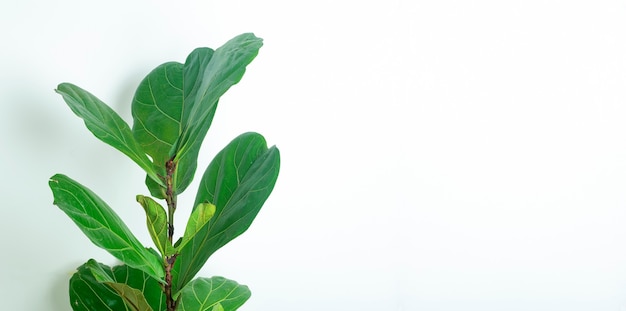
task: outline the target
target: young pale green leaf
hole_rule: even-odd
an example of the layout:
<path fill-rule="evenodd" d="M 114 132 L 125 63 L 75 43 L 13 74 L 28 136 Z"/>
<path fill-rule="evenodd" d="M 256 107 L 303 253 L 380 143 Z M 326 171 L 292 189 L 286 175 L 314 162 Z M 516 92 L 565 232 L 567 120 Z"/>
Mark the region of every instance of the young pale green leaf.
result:
<path fill-rule="evenodd" d="M 106 250 L 115 257 L 133 268 L 140 269 L 156 279 L 162 281 L 164 277 L 164 272 L 159 257 L 142 245 L 119 217 L 105 202 L 89 189 L 66 176 L 58 174 L 50 178 L 49 185 L 54 195 L 54 204 L 69 216 L 72 220 L 94 244 Z"/>
<path fill-rule="evenodd" d="M 174 62 L 165 63 L 155 69 L 140 83 L 132 103 L 132 112 L 134 121 L 132 132 L 135 138 L 153 161 L 155 170 L 162 176 L 167 162 L 173 159 L 176 164 L 176 171 L 174 181 L 174 189 L 177 194 L 183 192 L 192 180 L 197 166 L 198 153 L 205 135 L 211 123 L 220 97 L 233 85 L 240 81 L 245 71 L 245 67 L 254 59 L 262 45 L 262 40 L 251 34 L 243 34 L 232 39 L 216 50 L 201 48 L 194 50 L 187 58 L 185 64 Z M 147 179 L 146 183 L 152 195 L 160 198 L 164 196 L 163 184 Z"/>
<path fill-rule="evenodd" d="M 167 214 L 164 208 L 157 202 L 152 199 L 152 198 L 137 194 L 136 199 L 144 209 L 146 213 L 148 230 L 153 241 L 162 255 L 166 256 L 170 254 L 171 245 L 168 238 L 168 231 Z"/>
<path fill-rule="evenodd" d="M 248 300 L 251 294 L 247 286 L 241 285 L 234 281 L 226 279 L 222 277 L 213 277 L 211 278 L 199 278 L 189 283 L 189 285 L 182 290 L 179 303 L 178 310 L 183 311 L 214 311 L 219 310 L 232 311 L 236 310 Z"/>
<path fill-rule="evenodd" d="M 57 87 L 56 92 L 60 94 L 71 109 L 76 115 L 83 119 L 86 126 L 97 138 L 122 152 L 140 166 L 155 183 L 159 184 L 162 182 L 153 168 L 151 162 L 134 138 L 130 128 L 117 113 L 95 96 L 79 87 L 69 83 L 62 83 Z"/>
<path fill-rule="evenodd" d="M 185 246 L 179 249 L 180 253 L 174 266 L 174 288 L 180 290 L 190 281 L 213 253 L 227 243 L 247 230 L 273 189 L 279 172 L 280 160 L 279 150 L 275 147 L 268 148 L 264 139 L 259 133 L 246 133 L 237 137 L 215 156 L 202 177 L 196 199 L 196 205 L 200 202 L 212 202 L 216 207 L 215 215 L 195 235 Z"/>
<path fill-rule="evenodd" d="M 92 259 L 79 268 L 70 280 L 70 300 L 73 310 L 78 311 L 109 310 L 151 310 L 160 311 L 165 309 L 165 298 L 160 283 L 141 271 L 124 265 L 111 268 Z"/>
<path fill-rule="evenodd" d="M 178 248 L 179 249 L 183 248 L 196 234 L 213 216 L 215 212 L 216 208 L 214 204 L 208 203 L 200 203 L 192 212 L 190 216 L 183 236 L 182 241 Z"/>

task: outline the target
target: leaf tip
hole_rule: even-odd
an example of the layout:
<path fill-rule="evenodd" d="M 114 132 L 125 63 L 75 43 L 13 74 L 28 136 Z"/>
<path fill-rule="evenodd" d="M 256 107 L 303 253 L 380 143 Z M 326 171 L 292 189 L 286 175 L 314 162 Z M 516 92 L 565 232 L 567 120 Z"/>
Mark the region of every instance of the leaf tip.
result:
<path fill-rule="evenodd" d="M 53 175 L 55 176 L 50 177 L 48 182 L 49 186 L 56 185 L 57 185 L 61 182 L 60 181 L 62 175 L 58 174 Z"/>
<path fill-rule="evenodd" d="M 54 91 L 59 94 L 63 94 L 63 93 L 62 89 L 66 88 L 69 84 L 69 83 L 64 82 L 59 84 L 58 84 L 56 88 L 55 87 Z"/>

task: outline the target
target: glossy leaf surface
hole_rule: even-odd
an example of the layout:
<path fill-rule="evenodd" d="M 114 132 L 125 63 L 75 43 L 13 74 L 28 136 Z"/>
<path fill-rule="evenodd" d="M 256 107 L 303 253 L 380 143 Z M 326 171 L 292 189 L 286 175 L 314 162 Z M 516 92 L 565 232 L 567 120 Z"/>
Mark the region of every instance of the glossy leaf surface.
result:
<path fill-rule="evenodd" d="M 143 294 L 140 290 L 131 287 L 124 283 L 118 283 L 114 278 L 112 270 L 103 268 L 104 267 L 93 260 L 90 260 L 86 265 L 91 271 L 96 281 L 107 285 L 115 291 L 116 291 L 119 297 L 124 301 L 125 305 L 129 310 L 136 311 L 153 311 Z"/>
<path fill-rule="evenodd" d="M 165 310 L 165 297 L 161 290 L 160 284 L 143 272 L 125 265 L 112 267 L 90 260 L 80 267 L 70 280 L 70 300 L 73 310 L 78 311 L 109 310 L 146 310 L 161 311 Z M 121 292 L 116 288 L 122 289 Z"/>
<path fill-rule="evenodd" d="M 50 178 L 49 185 L 54 195 L 54 204 L 69 216 L 72 220 L 94 244 L 106 250 L 115 257 L 130 266 L 142 270 L 158 280 L 163 280 L 164 274 L 159 258 L 141 244 L 115 212 L 100 198 L 90 190 L 77 182 L 64 175 L 58 174 Z"/>
<path fill-rule="evenodd" d="M 206 170 L 200 183 L 196 201 L 196 205 L 202 202 L 212 202 L 216 207 L 215 214 L 206 225 L 201 228 L 186 246 L 182 247 L 174 268 L 175 273 L 174 288 L 179 290 L 192 279 L 210 256 L 218 249 L 247 230 L 273 189 L 279 172 L 280 160 L 279 150 L 275 147 L 268 148 L 265 140 L 259 133 L 245 133 L 236 138 L 217 154 Z"/>
<path fill-rule="evenodd" d="M 74 274 L 70 280 L 69 285 L 69 289 L 70 303 L 74 311 L 112 310 L 129 310 L 121 297 L 110 287 L 97 281 L 90 269 L 83 265 Z"/>
<path fill-rule="evenodd" d="M 214 311 L 218 310 L 231 311 L 235 310 L 245 303 L 251 294 L 247 286 L 241 285 L 234 281 L 226 279 L 222 277 L 213 277 L 211 278 L 199 278 L 194 280 L 186 287 L 182 290 L 179 303 L 178 310 L 183 311 Z"/>
<path fill-rule="evenodd" d="M 185 64 L 174 62 L 165 63 L 154 70 L 142 81 L 137 90 L 132 105 L 132 111 L 134 122 L 132 130 L 134 137 L 153 160 L 154 168 L 159 175 L 165 176 L 166 162 L 172 160 L 176 163 L 176 172 L 174 180 L 174 189 L 177 194 L 183 192 L 192 180 L 197 166 L 197 158 L 200 147 L 213 118 L 219 98 L 233 85 L 240 81 L 245 71 L 245 67 L 254 59 L 262 45 L 262 39 L 256 37 L 252 34 L 243 34 L 232 39 L 216 50 L 201 48 L 194 50 L 187 58 Z M 163 181 L 160 185 L 149 179 L 146 183 L 153 195 L 163 199 Z"/>
<path fill-rule="evenodd" d="M 57 88 L 56 92 L 60 94 L 71 109 L 76 115 L 83 119 L 86 126 L 97 138 L 122 152 L 144 169 L 150 178 L 160 184 L 160 180 L 152 166 L 151 162 L 134 138 L 130 128 L 126 122 L 113 110 L 95 96 L 79 87 L 69 83 L 62 83 Z"/>

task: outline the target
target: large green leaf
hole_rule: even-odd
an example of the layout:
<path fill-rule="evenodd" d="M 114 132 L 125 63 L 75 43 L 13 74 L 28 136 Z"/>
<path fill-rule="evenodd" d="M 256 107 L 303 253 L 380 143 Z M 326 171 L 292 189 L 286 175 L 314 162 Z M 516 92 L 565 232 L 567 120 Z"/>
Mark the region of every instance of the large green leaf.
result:
<path fill-rule="evenodd" d="M 209 222 L 198 231 L 190 242 L 180 249 L 180 253 L 174 266 L 174 289 L 179 290 L 192 279 L 210 256 L 218 249 L 247 230 L 273 189 L 279 172 L 280 160 L 279 150 L 275 147 L 268 148 L 265 140 L 259 133 L 245 133 L 236 138 L 217 154 L 206 170 L 200 183 L 195 205 L 205 202 L 210 202 L 216 206 L 216 212 Z"/>
<path fill-rule="evenodd" d="M 97 281 L 90 269 L 83 265 L 74 274 L 70 280 L 69 285 L 69 289 L 70 303 L 74 311 L 112 310 L 118 311 L 124 311 L 129 310 L 121 297 L 110 287 Z"/>
<path fill-rule="evenodd" d="M 127 308 L 133 311 L 153 311 L 143 294 L 140 290 L 131 287 L 124 283 L 118 283 L 113 276 L 112 270 L 107 271 L 104 267 L 93 260 L 90 260 L 87 264 L 88 268 L 90 268 L 93 275 L 98 282 L 103 283 L 114 289 L 124 302 Z"/>
<path fill-rule="evenodd" d="M 213 277 L 211 278 L 200 278 L 193 280 L 186 288 L 182 290 L 178 307 L 179 311 L 212 311 L 217 310 L 232 311 L 236 310 L 248 300 L 251 294 L 247 286 L 238 284 L 237 282 L 220 277 Z"/>
<path fill-rule="evenodd" d="M 133 125 L 132 133 L 143 149 L 153 159 L 154 169 L 162 176 L 166 176 L 165 163 L 172 158 L 171 153 L 180 135 L 182 125 L 181 121 L 183 102 L 183 64 L 170 62 L 160 65 L 146 76 L 137 89 L 132 104 Z"/>
<path fill-rule="evenodd" d="M 141 270 L 158 280 L 163 280 L 164 272 L 159 257 L 142 245 L 119 217 L 105 202 L 89 189 L 66 176 L 58 174 L 50 178 L 49 185 L 54 195 L 54 204 L 69 216 L 91 241 L 128 265 Z"/>
<path fill-rule="evenodd" d="M 245 67 L 254 59 L 262 45 L 262 40 L 249 33 L 235 37 L 216 50 L 201 48 L 194 50 L 187 58 L 185 64 L 170 61 L 158 67 L 146 76 L 137 89 L 132 105 L 132 111 L 134 122 L 132 130 L 134 136 L 145 151 L 152 158 L 155 171 L 161 176 L 165 176 L 166 163 L 171 160 L 176 164 L 176 172 L 174 178 L 174 189 L 177 194 L 183 192 L 192 180 L 197 166 L 197 158 L 200 147 L 213 118 L 219 98 L 233 85 L 240 81 L 245 71 Z M 160 198 L 164 197 L 163 181 L 159 184 L 148 178 L 146 183 L 152 194 Z"/>
<path fill-rule="evenodd" d="M 69 290 L 70 294 L 70 300 L 73 310 L 78 311 L 109 310 L 133 311 L 139 310 L 165 311 L 165 298 L 160 283 L 141 271 L 130 267 L 126 265 L 111 267 L 96 262 L 92 259 L 80 267 L 70 280 Z"/>
<path fill-rule="evenodd" d="M 149 159 L 135 140 L 129 126 L 119 115 L 103 102 L 93 95 L 77 86 L 69 83 L 62 83 L 57 88 L 56 92 L 60 94 L 71 109 L 76 115 L 83 119 L 86 126 L 97 138 L 124 153 L 146 171 L 149 178 L 156 183 L 161 183 L 161 182 Z"/>

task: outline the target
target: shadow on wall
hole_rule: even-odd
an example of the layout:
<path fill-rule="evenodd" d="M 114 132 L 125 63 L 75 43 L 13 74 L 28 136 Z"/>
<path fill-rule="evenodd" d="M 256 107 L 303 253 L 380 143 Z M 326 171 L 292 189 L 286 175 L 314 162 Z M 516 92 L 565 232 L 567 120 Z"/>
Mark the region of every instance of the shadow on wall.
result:
<path fill-rule="evenodd" d="M 78 139 L 105 145 L 98 141 L 87 129 L 80 118 L 75 115 L 65 103 L 60 95 L 55 92 L 56 84 L 35 91 L 32 86 L 18 87 L 12 88 L 8 95 L 11 102 L 10 107 L 13 111 L 8 114 L 12 116 L 9 121 L 22 137 L 17 142 L 24 142 L 28 152 L 33 155 L 38 151 L 54 157 L 67 155 L 67 150 L 75 151 L 86 150 L 75 143 Z M 121 84 L 121 88 L 112 96 L 104 96 L 108 94 L 92 93 L 102 100 L 119 114 L 132 127 L 131 104 L 135 89 L 141 80 L 142 75 L 136 74 Z M 69 82 L 83 87 L 80 82 Z M 114 97 L 113 103 L 106 99 Z M 84 87 L 88 92 L 94 92 L 86 87 Z"/>
<path fill-rule="evenodd" d="M 55 277 L 50 278 L 48 284 L 48 290 L 44 300 L 48 304 L 38 307 L 45 307 L 51 310 L 70 310 L 71 308 L 68 290 L 68 282 L 75 270 L 81 263 L 77 263 L 74 265 L 63 266 L 67 268 L 53 275 Z"/>
<path fill-rule="evenodd" d="M 57 84 L 41 87 L 41 81 L 25 79 L 10 80 L 0 90 L 2 110 L 0 126 L 5 134 L 2 139 L 3 151 L 1 155 L 3 172 L 11 178 L 3 178 L 0 182 L 3 192 L 3 215 L 12 221 L 2 229 L 19 234 L 19 238 L 12 234 L 3 234 L 0 243 L 17 256 L 2 256 L 1 265 L 14 269 L 17 278 L 3 282 L 3 287 L 8 286 L 16 297 L 28 297 L 38 292 L 38 299 L 15 299 L 14 303 L 19 305 L 5 307 L 16 310 L 70 310 L 68 290 L 68 282 L 77 267 L 82 264 L 71 259 L 77 251 L 73 241 L 67 234 L 75 233 L 76 239 L 85 239 L 58 208 L 52 204 L 53 199 L 48 184 L 48 178 L 58 172 L 86 172 L 95 179 L 104 175 L 111 176 L 125 172 L 111 172 L 111 167 L 128 160 L 121 156 L 96 166 L 103 150 L 117 152 L 94 137 L 85 127 L 82 120 L 75 116 L 60 96 L 53 91 Z M 132 96 L 140 77 L 132 77 L 126 87 L 114 96 L 116 103 L 109 104 L 128 121 Z"/>
<path fill-rule="evenodd" d="M 16 297 L 29 297 L 38 292 L 38 299 L 12 299 L 12 303 L 21 304 L 6 308 L 18 310 L 71 310 L 68 303 L 67 284 L 68 276 L 72 268 L 61 271 L 51 271 L 57 268 L 56 262 L 64 257 L 58 253 L 65 247 L 60 244 L 64 238 L 51 228 L 51 219 L 62 216 L 52 206 L 52 197 L 47 186 L 47 181 L 53 168 L 68 149 L 72 148 L 72 133 L 67 123 L 63 121 L 62 111 L 54 103 L 56 98 L 52 87 L 36 90 L 26 79 L 11 81 L 1 93 L 3 109 L 2 122 L 3 132 L 8 134 L 3 137 L 2 171 L 12 177 L 0 180 L 3 191 L 3 215 L 12 220 L 4 226 L 6 230 L 17 234 L 2 235 L 2 245 L 16 256 L 3 256 L 2 265 L 13 269 L 18 278 L 8 280 Z"/>

